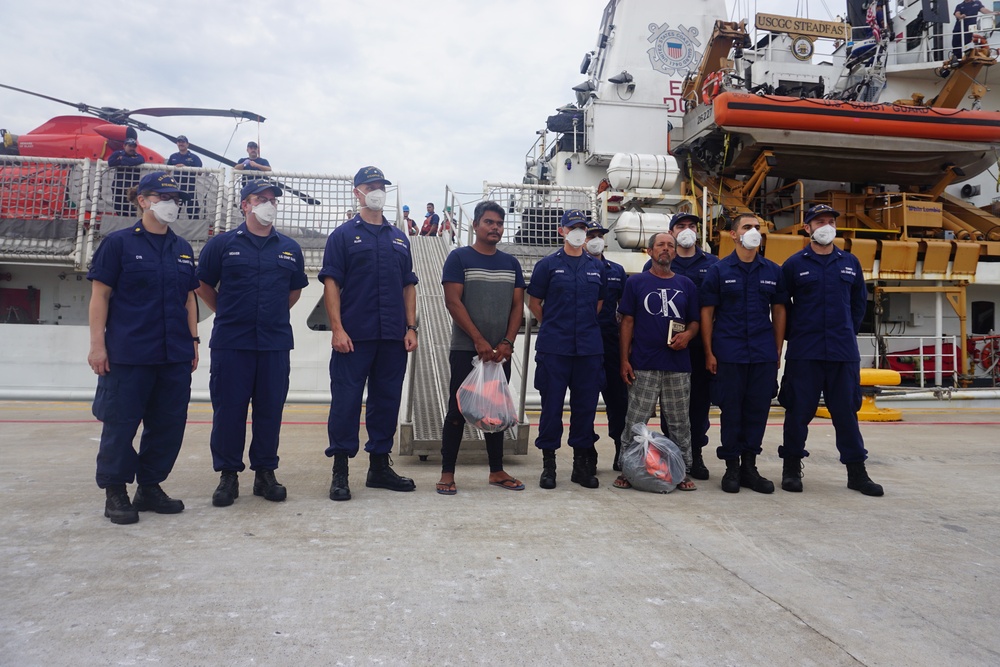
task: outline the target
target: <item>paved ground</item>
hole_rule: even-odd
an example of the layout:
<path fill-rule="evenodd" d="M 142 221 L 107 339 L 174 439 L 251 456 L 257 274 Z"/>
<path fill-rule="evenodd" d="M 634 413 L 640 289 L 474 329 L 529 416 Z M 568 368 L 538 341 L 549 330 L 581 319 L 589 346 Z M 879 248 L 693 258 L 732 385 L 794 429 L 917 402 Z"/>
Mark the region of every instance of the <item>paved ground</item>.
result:
<path fill-rule="evenodd" d="M 440 461 L 397 458 L 395 468 L 418 482 L 415 494 L 364 489 L 364 463 L 357 458 L 351 478 L 354 501 L 336 504 L 327 499 L 330 462 L 323 456 L 325 412 L 321 405 L 288 406 L 279 479 L 289 487 L 289 501 L 276 505 L 250 495 L 252 475 L 243 476 L 242 497 L 231 508 L 213 508 L 209 501 L 216 482 L 208 450 L 210 406 L 193 404 L 185 447 L 165 489 L 188 505 L 176 516 L 144 515 L 136 526 L 114 526 L 102 517 L 103 495 L 92 482 L 99 429 L 86 404 L 0 402 L 0 643 L 0 665 L 401 665 L 408 664 L 931 665 L 1000 665 L 1000 513 L 996 491 L 1000 465 L 996 436 L 1000 412 L 909 411 L 903 425 L 865 425 L 871 476 L 888 490 L 884 498 L 868 498 L 846 489 L 844 468 L 835 459 L 832 427 L 821 421 L 813 428 L 803 494 L 723 494 L 718 486 L 722 465 L 710 462 L 713 478 L 697 491 L 663 496 L 611 489 L 610 440 L 601 440 L 600 489 L 589 491 L 569 482 L 570 453 L 559 452 L 559 488 L 546 492 L 536 486 L 541 456 L 508 457 L 508 470 L 528 483 L 525 492 L 510 492 L 487 485 L 484 453 L 460 459 L 455 498 L 434 494 Z M 779 479 L 780 413 L 768 430 L 761 473 Z"/>

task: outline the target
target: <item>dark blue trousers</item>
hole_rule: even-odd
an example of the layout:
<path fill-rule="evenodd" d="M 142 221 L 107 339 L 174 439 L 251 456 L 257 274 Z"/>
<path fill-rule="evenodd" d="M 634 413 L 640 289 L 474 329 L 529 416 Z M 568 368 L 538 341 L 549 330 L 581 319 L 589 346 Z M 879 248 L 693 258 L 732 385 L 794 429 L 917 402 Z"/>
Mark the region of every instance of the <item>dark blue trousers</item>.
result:
<path fill-rule="evenodd" d="M 539 391 L 541 400 L 541 412 L 535 446 L 543 450 L 555 450 L 560 448 L 563 429 L 562 417 L 567 388 L 570 393 L 570 407 L 571 411 L 569 437 L 567 443 L 571 447 L 590 448 L 594 447 L 594 424 L 598 398 L 604 382 L 603 355 L 573 356 L 544 353 L 536 353 L 536 368 L 534 386 Z"/>
<path fill-rule="evenodd" d="M 249 404 L 253 403 L 252 426 L 252 438 L 249 453 L 251 470 L 277 470 L 279 459 L 277 452 L 283 409 L 289 386 L 290 354 L 288 350 L 269 351 L 212 349 L 211 354 L 210 391 L 214 415 L 210 442 L 214 471 L 244 471 L 243 457 L 246 441 L 246 423 Z"/>
<path fill-rule="evenodd" d="M 364 450 L 376 454 L 387 454 L 391 452 L 394 437 L 397 427 L 402 388 L 407 362 L 407 354 L 402 340 L 378 340 L 374 341 L 353 341 L 354 351 L 346 354 L 332 351 L 330 366 L 331 388 L 331 405 L 328 422 L 329 447 L 324 451 L 329 458 L 337 454 L 347 454 L 353 458 L 359 451 L 360 414 L 364 389 L 367 381 L 366 421 L 368 438 Z"/>
<path fill-rule="evenodd" d="M 147 365 L 110 364 L 110 373 L 99 378 L 92 410 L 95 417 L 104 423 L 97 460 L 96 482 L 100 488 L 137 481 L 141 485 L 159 484 L 168 477 L 179 453 L 185 431 L 191 384 L 191 361 L 173 364 Z M 141 422 L 143 426 L 138 453 L 134 448 L 133 441 Z"/>
<path fill-rule="evenodd" d="M 777 362 L 741 364 L 719 362 L 716 375 L 712 384 L 712 391 L 715 402 L 721 409 L 721 421 L 720 432 L 721 446 L 717 448 L 717 454 L 720 459 L 738 458 L 742 455 L 759 455 L 762 451 L 762 443 L 774 388 L 776 384 L 778 366 Z"/>
<path fill-rule="evenodd" d="M 836 446 L 840 454 L 840 461 L 845 464 L 866 461 L 867 454 L 858 424 L 857 413 L 862 401 L 859 362 L 845 362 L 787 359 L 778 401 L 786 410 L 783 433 L 783 443 L 778 452 L 780 457 L 808 457 L 810 453 L 804 449 L 808 431 L 808 425 L 815 415 L 821 392 L 830 413 L 836 434 Z"/>
<path fill-rule="evenodd" d="M 604 337 L 604 365 L 605 385 L 601 393 L 604 399 L 608 421 L 608 432 L 612 440 L 620 444 L 628 406 L 628 399 L 627 386 L 621 378 L 620 369 L 620 351 L 617 338 L 610 340 Z"/>

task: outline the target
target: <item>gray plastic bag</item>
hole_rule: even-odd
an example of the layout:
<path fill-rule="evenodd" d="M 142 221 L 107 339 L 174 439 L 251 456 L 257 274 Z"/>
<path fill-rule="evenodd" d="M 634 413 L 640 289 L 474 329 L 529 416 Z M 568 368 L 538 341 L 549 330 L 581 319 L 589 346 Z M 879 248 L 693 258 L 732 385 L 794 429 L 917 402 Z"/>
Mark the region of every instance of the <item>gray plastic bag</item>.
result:
<path fill-rule="evenodd" d="M 635 489 L 656 493 L 671 493 L 685 477 L 686 471 L 683 456 L 677 445 L 662 434 L 651 432 L 645 424 L 637 423 L 631 428 L 634 435 L 632 442 L 625 445 L 620 458 L 623 474 Z"/>

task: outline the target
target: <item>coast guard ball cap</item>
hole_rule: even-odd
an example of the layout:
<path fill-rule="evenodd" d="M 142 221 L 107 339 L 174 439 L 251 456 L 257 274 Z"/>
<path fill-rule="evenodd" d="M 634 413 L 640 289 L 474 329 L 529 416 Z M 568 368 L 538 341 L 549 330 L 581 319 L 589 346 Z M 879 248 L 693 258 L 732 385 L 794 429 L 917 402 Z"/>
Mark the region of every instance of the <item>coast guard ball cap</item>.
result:
<path fill-rule="evenodd" d="M 152 172 L 145 175 L 139 182 L 137 189 L 137 193 L 172 194 L 178 194 L 181 200 L 186 201 L 191 198 L 191 194 L 185 192 L 180 189 L 173 178 L 168 174 L 164 172 Z"/>
<path fill-rule="evenodd" d="M 257 142 L 253 141 L 249 141 L 247 145 L 247 148 L 258 148 L 258 146 Z"/>
<path fill-rule="evenodd" d="M 354 186 L 357 187 L 361 185 L 376 182 L 381 182 L 388 186 L 392 183 L 386 179 L 383 173 L 379 168 L 372 166 L 367 166 L 360 169 L 354 177 Z"/>
<path fill-rule="evenodd" d="M 181 142 L 188 143 L 188 138 L 184 135 L 178 135 L 176 139 L 177 143 Z"/>
<path fill-rule="evenodd" d="M 138 144 L 137 143 L 136 139 L 129 138 L 124 141 L 124 145 L 130 145 L 135 146 Z"/>
<path fill-rule="evenodd" d="M 594 220 L 589 220 L 591 221 L 587 221 L 587 231 L 590 232 L 595 231 L 599 232 L 603 234 L 610 230 L 602 227 L 600 223 Z"/>
<path fill-rule="evenodd" d="M 248 182 L 241 190 L 241 201 L 246 199 L 249 195 L 258 194 L 268 189 L 273 190 L 276 197 L 279 197 L 283 195 L 281 188 L 267 180 L 263 179 L 256 179 Z"/>
<path fill-rule="evenodd" d="M 681 212 L 673 215 L 670 220 L 668 226 L 668 230 L 672 231 L 675 225 L 679 222 L 686 220 L 691 220 L 698 224 L 701 221 L 701 217 L 689 212 Z"/>
<path fill-rule="evenodd" d="M 588 225 L 589 222 L 586 215 L 581 210 L 572 209 L 564 212 L 561 218 L 560 225 L 564 227 L 571 227 L 578 224 Z"/>
<path fill-rule="evenodd" d="M 803 220 L 804 224 L 807 224 L 817 217 L 821 215 L 827 214 L 831 215 L 835 218 L 839 217 L 840 213 L 828 205 L 823 204 L 819 204 L 808 209 Z"/>

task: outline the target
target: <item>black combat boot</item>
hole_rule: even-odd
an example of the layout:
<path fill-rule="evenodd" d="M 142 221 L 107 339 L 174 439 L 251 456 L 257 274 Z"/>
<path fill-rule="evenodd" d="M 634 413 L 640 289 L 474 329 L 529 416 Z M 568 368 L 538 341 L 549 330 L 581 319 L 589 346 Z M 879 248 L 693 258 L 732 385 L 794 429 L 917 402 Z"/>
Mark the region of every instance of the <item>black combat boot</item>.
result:
<path fill-rule="evenodd" d="M 415 491 L 415 484 L 412 479 L 400 476 L 394 471 L 388 454 L 372 454 L 370 456 L 370 464 L 366 484 L 370 488 L 381 488 L 403 492 Z"/>
<path fill-rule="evenodd" d="M 725 459 L 726 465 L 726 471 L 721 482 L 721 487 L 724 492 L 731 493 L 739 493 L 740 487 L 741 469 L 740 460 L 737 456 L 733 458 Z"/>
<path fill-rule="evenodd" d="M 571 476 L 571 481 L 577 483 L 586 488 L 597 488 L 599 485 L 599 480 L 591 472 L 591 466 L 590 462 L 592 449 L 574 448 L 573 466 Z"/>
<path fill-rule="evenodd" d="M 123 483 L 122 485 L 115 485 L 106 487 L 106 502 L 104 514 L 113 524 L 132 524 L 138 522 L 139 518 L 138 512 L 134 507 L 129 498 L 127 492 L 126 487 Z"/>
<path fill-rule="evenodd" d="M 692 448 L 692 465 L 689 473 L 692 478 L 699 480 L 707 480 L 711 477 L 709 471 L 704 462 L 701 448 L 696 449 Z"/>
<path fill-rule="evenodd" d="M 740 485 L 743 487 L 749 488 L 758 493 L 769 494 L 774 492 L 774 484 L 770 481 L 760 475 L 756 467 L 756 454 L 743 454 L 741 458 Z"/>
<path fill-rule="evenodd" d="M 352 499 L 348 481 L 349 475 L 349 456 L 346 454 L 335 454 L 334 459 L 332 481 L 329 494 L 330 499 L 334 501 L 344 501 Z"/>
<path fill-rule="evenodd" d="M 173 514 L 182 512 L 185 508 L 183 501 L 170 498 L 162 489 L 158 483 L 150 485 L 139 485 L 133 498 L 132 504 L 137 511 L 153 511 L 159 514 Z"/>
<path fill-rule="evenodd" d="M 212 504 L 217 507 L 231 506 L 239 495 L 239 490 L 238 475 L 237 471 L 222 471 L 220 477 L 220 482 L 212 497 Z"/>
<path fill-rule="evenodd" d="M 286 500 L 287 494 L 286 488 L 277 481 L 273 470 L 263 469 L 255 471 L 255 479 L 253 489 L 253 494 L 257 496 L 262 496 L 267 500 L 275 502 L 280 502 Z"/>
<path fill-rule="evenodd" d="M 614 440 L 615 446 L 615 455 L 613 465 L 613 470 L 619 472 L 622 470 L 620 460 L 622 448 L 621 444 L 620 439 Z"/>
<path fill-rule="evenodd" d="M 884 493 L 882 486 L 872 481 L 867 474 L 865 462 L 847 463 L 846 465 L 848 474 L 848 488 L 859 491 L 863 494 L 869 496 L 882 496 Z"/>
<path fill-rule="evenodd" d="M 802 475 L 802 461 L 801 457 L 785 457 L 783 460 L 783 467 L 781 488 L 786 491 L 791 492 L 803 492 Z"/>
<path fill-rule="evenodd" d="M 556 454 L 555 450 L 542 450 L 543 460 L 543 468 L 539 482 L 540 487 L 544 489 L 552 489 L 556 488 Z"/>

